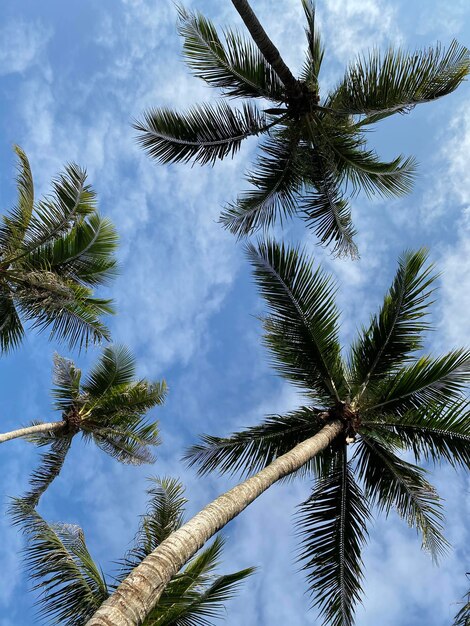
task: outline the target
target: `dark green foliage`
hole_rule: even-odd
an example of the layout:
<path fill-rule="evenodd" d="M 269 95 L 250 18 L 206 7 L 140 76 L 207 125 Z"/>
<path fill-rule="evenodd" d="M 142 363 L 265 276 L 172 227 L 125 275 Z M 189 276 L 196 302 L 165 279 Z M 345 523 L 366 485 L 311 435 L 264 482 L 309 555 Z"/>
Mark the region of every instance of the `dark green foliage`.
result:
<path fill-rule="evenodd" d="M 313 404 L 280 416 L 270 416 L 265 422 L 223 438 L 206 436 L 186 454 L 186 459 L 203 473 L 215 470 L 227 473 L 253 474 L 319 431 L 330 418 L 343 419 L 344 431 L 330 446 L 304 466 L 297 474 L 314 476 L 317 482 L 311 496 L 301 507 L 298 521 L 302 542 L 302 556 L 314 602 L 321 612 L 326 623 L 335 626 L 353 625 L 355 607 L 362 594 L 362 572 L 361 549 L 367 538 L 367 525 L 372 507 L 388 515 L 393 509 L 422 535 L 423 546 L 436 560 L 448 546 L 442 534 L 443 516 L 441 502 L 425 471 L 400 457 L 406 450 L 414 454 L 417 463 L 446 461 L 455 467 L 470 468 L 470 430 L 469 407 L 466 395 L 470 378 L 470 351 L 456 350 L 437 358 L 416 355 L 423 345 L 423 335 L 429 328 L 427 315 L 436 277 L 424 251 L 407 252 L 400 258 L 396 275 L 379 312 L 354 342 L 347 358 L 343 359 L 339 342 L 339 313 L 335 303 L 335 287 L 330 276 L 314 265 L 304 252 L 271 241 L 247 246 L 257 285 L 267 303 L 268 313 L 264 320 L 264 340 L 281 375 L 296 384 Z M 358 477 L 364 493 L 354 479 L 354 472 Z"/>
<path fill-rule="evenodd" d="M 323 245 L 330 246 L 334 254 L 356 256 L 355 232 L 347 197 L 363 190 L 369 195 L 377 194 L 387 197 L 401 196 L 411 190 L 416 168 L 414 159 L 401 156 L 384 163 L 367 143 L 366 132 L 368 126 L 395 113 L 405 113 L 418 104 L 431 101 L 453 92 L 469 74 L 470 60 L 468 50 L 454 41 L 446 50 L 441 45 L 415 52 L 398 49 L 381 53 L 375 50 L 366 55 L 357 57 L 347 70 L 342 81 L 328 93 L 322 95 L 319 79 L 325 49 L 316 27 L 314 2 L 302 0 L 306 23 L 306 55 L 299 79 L 295 79 L 281 58 L 283 72 L 256 41 L 247 40 L 237 32 L 226 28 L 221 37 L 212 22 L 202 15 L 179 7 L 179 32 L 183 39 L 183 56 L 194 75 L 220 91 L 224 98 L 245 98 L 245 103 L 238 110 L 223 102 L 196 106 L 184 115 L 167 109 L 150 109 L 136 125 L 139 142 L 151 157 L 162 163 L 187 161 L 214 164 L 215 160 L 232 156 L 246 137 L 264 134 L 259 156 L 246 177 L 252 188 L 226 206 L 221 215 L 221 223 L 237 236 L 245 236 L 261 228 L 265 229 L 297 214 L 306 221 Z"/>
<path fill-rule="evenodd" d="M 102 315 L 114 312 L 110 301 L 93 296 L 93 288 L 106 282 L 116 273 L 116 261 L 114 254 L 117 244 L 117 235 L 112 223 L 97 214 L 94 191 L 86 183 L 86 172 L 75 165 L 68 165 L 63 174 L 53 181 L 51 195 L 35 203 L 32 176 L 27 158 L 20 148 L 15 148 L 20 161 L 17 181 L 18 203 L 2 220 L 0 228 L 0 350 L 5 352 L 18 346 L 24 335 L 23 322 L 29 322 L 33 328 L 50 330 L 50 337 L 67 341 L 70 347 L 83 346 L 109 338 L 109 332 L 101 320 Z"/>

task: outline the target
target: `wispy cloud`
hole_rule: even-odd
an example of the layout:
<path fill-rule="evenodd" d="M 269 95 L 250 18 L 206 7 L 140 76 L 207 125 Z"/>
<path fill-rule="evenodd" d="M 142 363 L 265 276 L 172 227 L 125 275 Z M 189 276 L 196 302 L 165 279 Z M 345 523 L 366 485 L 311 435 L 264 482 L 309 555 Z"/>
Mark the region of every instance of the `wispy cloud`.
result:
<path fill-rule="evenodd" d="M 39 22 L 29 22 L 19 19 L 13 19 L 4 23 L 0 29 L 0 76 L 13 73 L 23 72 L 34 65 L 38 65 L 44 61 L 43 53 L 52 35 L 52 30 Z"/>

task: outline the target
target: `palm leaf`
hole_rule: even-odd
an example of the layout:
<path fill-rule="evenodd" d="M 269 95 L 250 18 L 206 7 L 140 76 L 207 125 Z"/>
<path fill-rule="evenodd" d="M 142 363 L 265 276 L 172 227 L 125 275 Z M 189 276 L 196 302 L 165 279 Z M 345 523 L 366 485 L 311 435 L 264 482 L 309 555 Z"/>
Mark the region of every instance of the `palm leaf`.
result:
<path fill-rule="evenodd" d="M 321 66 L 324 55 L 324 48 L 322 44 L 320 36 L 315 24 L 315 3 L 311 0 L 301 0 L 307 23 L 305 30 L 308 44 L 306 58 L 302 73 L 302 78 L 307 84 L 311 88 L 318 90 L 318 80 Z"/>
<path fill-rule="evenodd" d="M 425 478 L 425 471 L 414 465 L 409 464 L 395 455 L 386 444 L 368 436 L 363 436 L 356 455 L 358 471 L 364 484 L 366 496 L 382 511 L 388 515 L 393 506 L 401 516 L 412 527 L 416 528 L 422 535 L 423 548 L 429 551 L 435 560 L 446 552 L 448 544 L 442 534 L 442 506 L 439 498 L 434 488 Z"/>
<path fill-rule="evenodd" d="M 41 617 L 47 619 L 49 624 L 60 624 L 64 626 L 82 626 L 86 622 L 109 595 L 106 581 L 92 559 L 86 547 L 83 533 L 79 527 L 68 525 L 48 525 L 35 510 L 24 502 L 19 501 L 17 509 L 21 516 L 20 521 L 27 543 L 24 553 L 25 564 L 34 583 L 33 590 L 40 591 L 38 602 Z"/>
<path fill-rule="evenodd" d="M 0 352 L 7 352 L 19 346 L 24 336 L 24 330 L 13 300 L 13 299 L 9 293 L 0 293 Z"/>
<path fill-rule="evenodd" d="M 80 403 L 80 392 L 81 370 L 75 366 L 74 362 L 55 353 L 54 357 L 53 380 L 54 386 L 52 390 L 52 395 L 55 400 L 54 407 L 61 411 L 68 412 L 74 406 Z"/>
<path fill-rule="evenodd" d="M 326 622 L 332 626 L 352 626 L 354 618 L 355 606 L 361 599 L 362 591 L 362 570 L 361 549 L 367 538 L 366 523 L 370 516 L 363 494 L 354 479 L 346 458 L 345 446 L 328 476 L 318 481 L 310 498 L 301 505 L 298 520 L 300 532 L 303 537 L 300 559 L 305 562 L 303 568 L 308 572 L 307 576 L 310 590 L 315 596 L 314 606 L 318 607 Z"/>
<path fill-rule="evenodd" d="M 241 110 L 234 110 L 223 101 L 216 103 L 206 103 L 192 108 L 182 115 L 169 109 L 153 109 L 144 113 L 143 120 L 135 122 L 134 127 L 139 133 L 138 142 L 151 157 L 164 164 L 178 162 L 213 163 L 218 159 L 222 159 L 229 155 L 234 155 L 240 147 L 242 141 L 248 137 L 264 132 L 269 128 L 265 115 L 249 103 L 244 103 Z"/>
<path fill-rule="evenodd" d="M 432 48 L 411 53 L 401 50 L 389 50 L 383 55 L 377 50 L 371 51 L 367 57 L 360 57 L 350 66 L 338 91 L 334 108 L 342 109 L 351 114 L 366 114 L 366 123 L 371 123 L 397 112 L 406 112 L 416 105 L 434 100 L 450 93 L 458 87 L 470 71 L 470 61 L 468 49 L 453 40 L 447 50 L 439 44 Z"/>
<path fill-rule="evenodd" d="M 20 498 L 13 500 L 10 509 L 11 516 L 15 524 L 21 524 L 23 516 L 23 511 L 24 507 L 36 508 L 41 497 L 50 485 L 59 474 L 65 461 L 66 456 L 72 443 L 73 435 L 66 433 L 54 440 L 49 451 L 41 456 L 41 461 L 39 467 L 33 471 L 29 482 L 31 487 L 30 491 Z"/>
<path fill-rule="evenodd" d="M 423 461 L 437 463 L 444 459 L 454 467 L 470 468 L 470 408 L 467 400 L 459 400 L 455 402 L 420 407 L 410 411 L 399 417 L 392 415 L 375 420 L 364 420 L 363 424 L 385 434 L 390 432 L 396 434 L 403 446 L 412 450 L 417 462 Z"/>
<path fill-rule="evenodd" d="M 184 458 L 190 466 L 198 465 L 198 474 L 204 475 L 217 470 L 222 473 L 251 475 L 259 471 L 306 439 L 316 434 L 326 424 L 321 418 L 322 412 L 318 409 L 307 407 L 302 407 L 297 410 L 286 415 L 276 415 L 270 416 L 261 424 L 236 433 L 226 438 L 215 437 L 206 435 L 202 437 L 202 443 L 194 445 L 186 452 Z M 306 473 L 311 469 L 310 464 L 304 468 Z"/>
<path fill-rule="evenodd" d="M 289 139 L 286 133 L 276 133 L 269 136 L 261 145 L 262 152 L 257 160 L 256 169 L 250 172 L 248 182 L 256 188 L 242 194 L 234 204 L 229 204 L 221 214 L 220 222 L 231 232 L 240 236 L 247 235 L 261 228 L 268 229 L 278 218 L 282 226 L 283 219 L 293 216 L 297 211 L 297 196 L 302 187 L 303 164 L 300 155 L 298 134 L 293 134 Z"/>
<path fill-rule="evenodd" d="M 261 97 L 278 101 L 284 98 L 284 88 L 273 69 L 265 60 L 255 45 L 245 40 L 238 33 L 228 29 L 224 31 L 225 39 L 225 45 L 221 40 L 212 22 L 199 13 L 191 13 L 179 5 L 178 12 L 180 20 L 178 30 L 184 41 L 183 52 L 186 62 L 196 77 L 200 78 L 213 87 L 221 88 L 225 96 L 232 97 Z"/>
<path fill-rule="evenodd" d="M 152 446 L 158 446 L 161 442 L 159 435 L 158 423 L 154 422 L 150 423 L 146 422 L 144 418 L 138 416 L 132 420 L 128 419 L 123 426 L 93 426 L 88 434 L 89 426 L 85 420 L 82 430 L 85 440 L 91 438 L 98 447 L 121 463 L 136 465 L 151 463 L 155 462 L 155 457 L 150 448 Z"/>
<path fill-rule="evenodd" d="M 105 347 L 98 362 L 89 373 L 82 387 L 84 392 L 96 401 L 100 401 L 106 397 L 108 393 L 114 388 L 131 383 L 135 375 L 136 365 L 135 359 L 127 347 L 119 345 Z"/>
<path fill-rule="evenodd" d="M 425 266 L 427 258 L 425 250 L 414 252 L 405 252 L 399 260 L 399 267 L 392 285 L 378 314 L 373 317 L 368 328 L 363 328 L 360 336 L 352 346 L 350 358 L 351 368 L 359 397 L 364 392 L 368 384 L 382 379 L 408 360 L 413 352 L 422 348 L 423 333 L 430 327 L 423 319 L 426 315 L 430 296 L 432 292 L 430 288 L 437 275 L 432 275 L 433 265 Z"/>
<path fill-rule="evenodd" d="M 338 312 L 334 301 L 335 287 L 331 278 L 320 269 L 313 271 L 313 263 L 300 250 L 268 241 L 267 243 L 258 242 L 256 247 L 251 244 L 247 246 L 248 256 L 254 267 L 255 280 L 268 304 L 270 315 L 266 321 L 265 343 L 274 355 L 274 366 L 284 376 L 323 401 L 326 407 L 339 398 L 338 392 L 345 387 L 338 340 Z"/>
<path fill-rule="evenodd" d="M 470 592 L 466 594 L 466 595 L 463 605 L 457 614 L 454 619 L 453 626 L 470 626 Z"/>
<path fill-rule="evenodd" d="M 370 389 L 365 410 L 368 414 L 379 411 L 388 413 L 392 411 L 399 415 L 409 410 L 417 409 L 430 403 L 450 402 L 461 399 L 470 381 L 470 351 L 459 349 L 438 358 L 422 357 L 411 365 L 402 368 L 375 387 Z"/>

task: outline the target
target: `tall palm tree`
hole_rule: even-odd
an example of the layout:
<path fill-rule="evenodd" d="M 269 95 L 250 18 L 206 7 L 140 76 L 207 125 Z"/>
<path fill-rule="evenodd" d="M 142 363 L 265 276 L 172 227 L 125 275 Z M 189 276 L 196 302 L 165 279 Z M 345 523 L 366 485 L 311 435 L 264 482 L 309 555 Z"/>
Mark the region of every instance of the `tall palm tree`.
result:
<path fill-rule="evenodd" d="M 390 49 L 384 53 L 374 50 L 358 58 L 350 65 L 341 81 L 327 93 L 320 90 L 319 76 L 325 50 L 315 24 L 315 8 L 311 0 L 302 0 L 306 21 L 307 47 L 305 61 L 299 79 L 295 78 L 268 37 L 246 0 L 232 0 L 252 36 L 252 41 L 245 40 L 238 32 L 226 28 L 222 39 L 212 23 L 202 15 L 179 8 L 179 31 L 184 40 L 183 52 L 185 60 L 195 75 L 212 87 L 220 89 L 223 97 L 244 99 L 243 107 L 235 109 L 224 101 L 203 103 L 182 114 L 167 108 L 151 108 L 135 126 L 139 133 L 139 142 L 151 157 L 162 163 L 187 162 L 207 164 L 234 154 L 246 137 L 264 135 L 258 158 L 246 177 L 252 187 L 225 208 L 221 216 L 222 224 L 236 235 L 243 236 L 298 214 L 306 221 L 324 245 L 331 245 L 335 254 L 356 256 L 355 233 L 347 197 L 363 189 L 368 195 L 378 193 L 386 197 L 402 195 L 410 191 L 415 171 L 415 159 L 401 156 L 384 163 L 367 143 L 366 134 L 375 123 L 394 114 L 408 112 L 418 104 L 432 101 L 453 92 L 470 72 L 469 51 L 454 40 L 446 50 L 440 46 L 410 53 L 400 49 Z"/>
<path fill-rule="evenodd" d="M 117 234 L 111 222 L 97 215 L 95 193 L 86 182 L 86 172 L 75 165 L 67 165 L 65 172 L 52 182 L 52 194 L 35 203 L 33 179 L 27 157 L 19 147 L 14 147 L 19 159 L 19 173 L 17 178 L 18 194 L 17 205 L 2 220 L 0 227 L 0 352 L 6 352 L 18 346 L 24 337 L 24 322 L 30 322 L 33 328 L 50 329 L 50 336 L 67 341 L 70 347 L 109 338 L 109 332 L 101 320 L 101 315 L 113 312 L 110 300 L 93 297 L 93 288 L 107 282 L 116 272 L 116 261 L 114 254 L 117 244 Z"/>
<path fill-rule="evenodd" d="M 40 615 L 50 623 L 65 626 L 83 626 L 105 599 L 109 597 L 124 578 L 135 567 L 165 539 L 182 525 L 184 506 L 186 501 L 181 483 L 174 479 L 166 478 L 162 480 L 151 478 L 151 486 L 148 490 L 150 498 L 146 514 L 142 516 L 133 547 L 121 562 L 118 572 L 109 579 L 93 560 L 87 548 L 82 529 L 76 525 L 64 524 L 49 525 L 30 505 L 20 502 L 21 524 L 27 543 L 25 550 L 25 564 L 34 583 L 33 590 L 40 592 L 37 602 L 40 608 Z M 216 575 L 223 549 L 223 538 L 217 537 L 212 544 L 191 561 L 186 567 L 171 580 L 158 604 L 145 621 L 145 626 L 209 626 L 216 618 L 223 617 L 224 603 L 234 595 L 243 580 L 253 573 L 253 567 L 229 574 Z"/>
<path fill-rule="evenodd" d="M 446 461 L 456 467 L 470 467 L 470 405 L 463 395 L 470 380 L 470 351 L 456 350 L 437 358 L 415 354 L 422 349 L 423 334 L 429 327 L 426 319 L 435 277 L 423 251 L 405 253 L 400 260 L 397 273 L 380 310 L 352 344 L 347 360 L 343 359 L 339 342 L 339 314 L 334 301 L 336 286 L 331 278 L 298 250 L 271 242 L 247 247 L 257 283 L 270 311 L 264 322 L 264 340 L 281 375 L 302 389 L 308 404 L 285 415 L 273 415 L 260 424 L 225 438 L 207 436 L 189 451 L 187 458 L 203 474 L 217 469 L 222 472 L 246 474 L 252 476 L 212 502 L 165 541 L 139 565 L 89 622 L 87 626 L 134 626 L 142 623 L 172 576 L 212 536 L 279 479 L 298 474 L 311 476 L 316 480 L 311 495 L 301 506 L 298 520 L 303 538 L 301 557 L 308 574 L 309 588 L 326 623 L 336 626 L 351 626 L 362 589 L 361 549 L 367 538 L 367 525 L 373 505 L 387 515 L 392 508 L 421 533 L 423 545 L 436 559 L 445 549 L 440 499 L 421 466 L 402 460 L 402 452 L 409 451 L 418 463 Z"/>
<path fill-rule="evenodd" d="M 123 463 L 138 464 L 154 462 L 151 446 L 159 445 L 157 422 L 146 420 L 146 413 L 155 406 L 162 404 L 166 393 L 165 381 L 152 383 L 143 379 L 135 380 L 135 359 L 124 346 L 109 346 L 104 349 L 100 359 L 83 382 L 81 372 L 71 360 L 56 355 L 54 366 L 54 389 L 55 407 L 63 417 L 56 422 L 38 423 L 0 436 L 0 442 L 22 437 L 39 446 L 49 446 L 49 451 L 43 454 L 39 468 L 33 473 L 30 483 L 31 489 L 21 500 L 29 506 L 36 507 L 42 494 L 59 474 L 75 436 L 80 434 L 86 442 L 92 441 L 105 452 Z M 21 509 L 19 509 L 19 520 L 21 520 Z"/>

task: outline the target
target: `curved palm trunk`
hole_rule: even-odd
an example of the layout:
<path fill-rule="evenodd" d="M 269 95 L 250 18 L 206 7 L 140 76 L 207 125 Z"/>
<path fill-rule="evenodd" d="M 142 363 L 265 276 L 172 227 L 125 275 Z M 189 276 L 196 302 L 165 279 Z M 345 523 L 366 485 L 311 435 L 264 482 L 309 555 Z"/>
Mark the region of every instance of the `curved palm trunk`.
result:
<path fill-rule="evenodd" d="M 65 421 L 57 421 L 59 422 L 44 423 L 31 426 L 11 431 L 7 433 L 0 434 L 0 443 L 14 439 L 19 438 L 26 437 L 29 435 L 40 433 L 45 433 L 57 431 L 65 427 Z"/>
<path fill-rule="evenodd" d="M 265 491 L 280 479 L 298 470 L 317 454 L 327 448 L 330 444 L 343 430 L 343 423 L 336 419 L 325 426 L 319 433 L 294 447 L 291 451 L 281 456 L 255 475 L 218 497 L 168 538 L 136 567 L 109 599 L 104 602 L 92 618 L 87 622 L 85 626 L 140 626 L 158 601 L 165 587 L 171 579 L 183 566 L 207 541 Z"/>
<path fill-rule="evenodd" d="M 298 82 L 292 74 L 290 70 L 281 57 L 278 49 L 270 39 L 250 6 L 247 0 L 231 0 L 234 6 L 244 22 L 252 37 L 257 46 L 266 60 L 273 68 L 287 89 L 297 95 L 300 91 Z"/>

